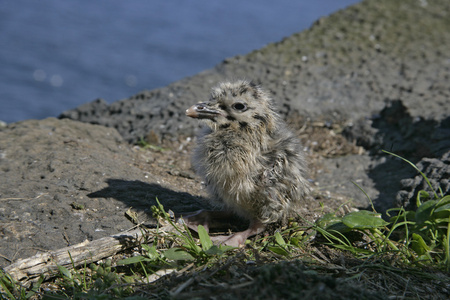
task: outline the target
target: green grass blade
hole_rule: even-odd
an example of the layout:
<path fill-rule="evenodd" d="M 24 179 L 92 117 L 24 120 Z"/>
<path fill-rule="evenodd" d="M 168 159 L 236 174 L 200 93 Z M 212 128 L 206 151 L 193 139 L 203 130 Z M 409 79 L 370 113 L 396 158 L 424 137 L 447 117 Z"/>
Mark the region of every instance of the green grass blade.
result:
<path fill-rule="evenodd" d="M 359 186 L 356 182 L 352 181 L 351 182 L 361 190 L 367 198 L 368 199 L 370 204 L 373 211 L 374 212 L 376 212 L 375 207 L 374 207 L 372 199 L 370 197 L 361 186 Z"/>
<path fill-rule="evenodd" d="M 61 274 L 69 279 L 73 279 L 72 273 L 65 267 L 60 265 L 57 266 L 57 267 Z"/>
<path fill-rule="evenodd" d="M 0 286 L 9 299 L 15 299 L 15 297 L 13 294 L 16 285 L 17 286 L 18 286 L 14 279 L 7 273 L 1 270 L 0 271 Z M 1 297 L 1 293 L 0 295 Z"/>
<path fill-rule="evenodd" d="M 168 259 L 178 261 L 194 261 L 195 259 L 190 253 L 180 248 L 171 248 L 165 251 L 164 252 L 164 256 Z"/>
<path fill-rule="evenodd" d="M 342 218 L 342 222 L 348 227 L 352 229 L 358 229 L 362 230 L 367 229 L 380 228 L 385 226 L 389 224 L 389 223 L 385 221 L 380 217 L 382 215 L 368 211 L 361 210 L 361 211 L 352 212 L 346 215 Z"/>
<path fill-rule="evenodd" d="M 398 155 L 388 151 L 384 150 L 382 150 L 383 152 L 391 155 L 401 159 L 402 160 L 406 162 L 412 166 L 412 167 L 418 171 L 425 180 L 432 191 L 433 191 L 435 198 L 438 198 L 438 196 L 436 192 L 434 191 L 433 187 L 428 179 L 425 174 L 418 169 L 417 166 L 408 160 Z"/>
<path fill-rule="evenodd" d="M 205 226 L 199 225 L 198 226 L 198 233 L 199 237 L 202 247 L 203 251 L 208 251 L 213 245 L 213 243 L 208 233 L 204 227 Z"/>
<path fill-rule="evenodd" d="M 274 236 L 277 243 L 281 246 L 286 246 L 286 242 L 285 241 L 280 233 L 281 232 L 276 231 L 278 232 L 275 232 Z"/>
<path fill-rule="evenodd" d="M 449 216 L 447 227 L 447 235 L 445 236 L 444 237 L 443 241 L 445 253 L 445 259 L 446 271 L 448 272 L 450 269 L 450 218 Z"/>

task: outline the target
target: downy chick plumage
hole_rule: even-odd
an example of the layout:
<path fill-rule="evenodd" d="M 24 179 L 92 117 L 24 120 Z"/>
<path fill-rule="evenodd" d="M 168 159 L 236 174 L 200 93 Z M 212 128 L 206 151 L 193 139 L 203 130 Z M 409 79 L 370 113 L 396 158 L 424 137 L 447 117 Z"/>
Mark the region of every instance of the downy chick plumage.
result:
<path fill-rule="evenodd" d="M 224 82 L 214 88 L 209 101 L 197 104 L 189 108 L 185 113 L 190 117 L 202 119 L 207 126 L 200 132 L 192 161 L 194 168 L 203 179 L 214 201 L 225 209 L 250 220 L 250 236 L 263 230 L 266 224 L 281 220 L 292 214 L 311 189 L 306 176 L 307 164 L 299 140 L 276 112 L 270 95 L 259 87 L 249 82 L 241 80 L 233 82 Z"/>

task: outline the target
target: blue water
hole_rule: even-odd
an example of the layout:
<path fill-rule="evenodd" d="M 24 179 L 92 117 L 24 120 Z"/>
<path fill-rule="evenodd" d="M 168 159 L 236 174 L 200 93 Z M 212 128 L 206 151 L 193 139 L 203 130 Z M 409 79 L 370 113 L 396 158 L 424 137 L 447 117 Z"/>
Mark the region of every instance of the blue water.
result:
<path fill-rule="evenodd" d="M 181 0 L 163 1 L 137 0 L 130 1 L 118 0 L 0 0 L 0 121 L 11 122 L 33 118 L 39 119 L 57 115 L 63 111 L 98 98 L 111 102 L 128 97 L 142 90 L 160 87 L 214 66 L 228 57 L 247 53 L 307 28 L 317 19 L 359 1 L 355 0 L 323 0 L 319 1 L 297 0 L 265 0 L 253 1 L 231 0 L 226 1 L 202 0 L 185 1 Z"/>

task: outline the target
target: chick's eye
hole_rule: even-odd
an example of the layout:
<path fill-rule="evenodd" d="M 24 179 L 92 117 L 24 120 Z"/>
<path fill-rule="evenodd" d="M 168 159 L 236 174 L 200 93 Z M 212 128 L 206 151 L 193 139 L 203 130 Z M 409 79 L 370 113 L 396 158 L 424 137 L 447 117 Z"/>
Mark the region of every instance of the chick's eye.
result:
<path fill-rule="evenodd" d="M 238 103 L 234 103 L 232 106 L 233 109 L 240 111 L 244 111 L 248 108 L 247 107 L 245 103 L 236 102 Z"/>

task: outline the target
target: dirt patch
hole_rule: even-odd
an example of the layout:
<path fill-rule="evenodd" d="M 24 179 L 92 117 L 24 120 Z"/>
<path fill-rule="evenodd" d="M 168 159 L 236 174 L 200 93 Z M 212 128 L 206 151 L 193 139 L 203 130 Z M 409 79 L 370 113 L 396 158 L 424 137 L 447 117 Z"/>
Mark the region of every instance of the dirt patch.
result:
<path fill-rule="evenodd" d="M 114 129 L 73 121 L 50 118 L 40 121 L 31 120 L 12 124 L 0 130 L 0 138 L 2 182 L 0 192 L 1 209 L 0 214 L 1 224 L 0 265 L 3 266 L 18 259 L 31 256 L 40 251 L 53 250 L 79 243 L 86 239 L 91 240 L 111 235 L 130 228 L 134 225 L 124 217 L 124 212 L 131 207 L 140 214 L 143 221 L 151 222 L 151 208 L 157 198 L 167 207 L 176 212 L 197 210 L 205 206 L 201 202 L 201 184 L 195 179 L 171 175 L 174 171 L 174 157 L 188 157 L 182 149 L 157 153 L 130 147 Z M 183 164 L 177 169 L 189 171 Z"/>

